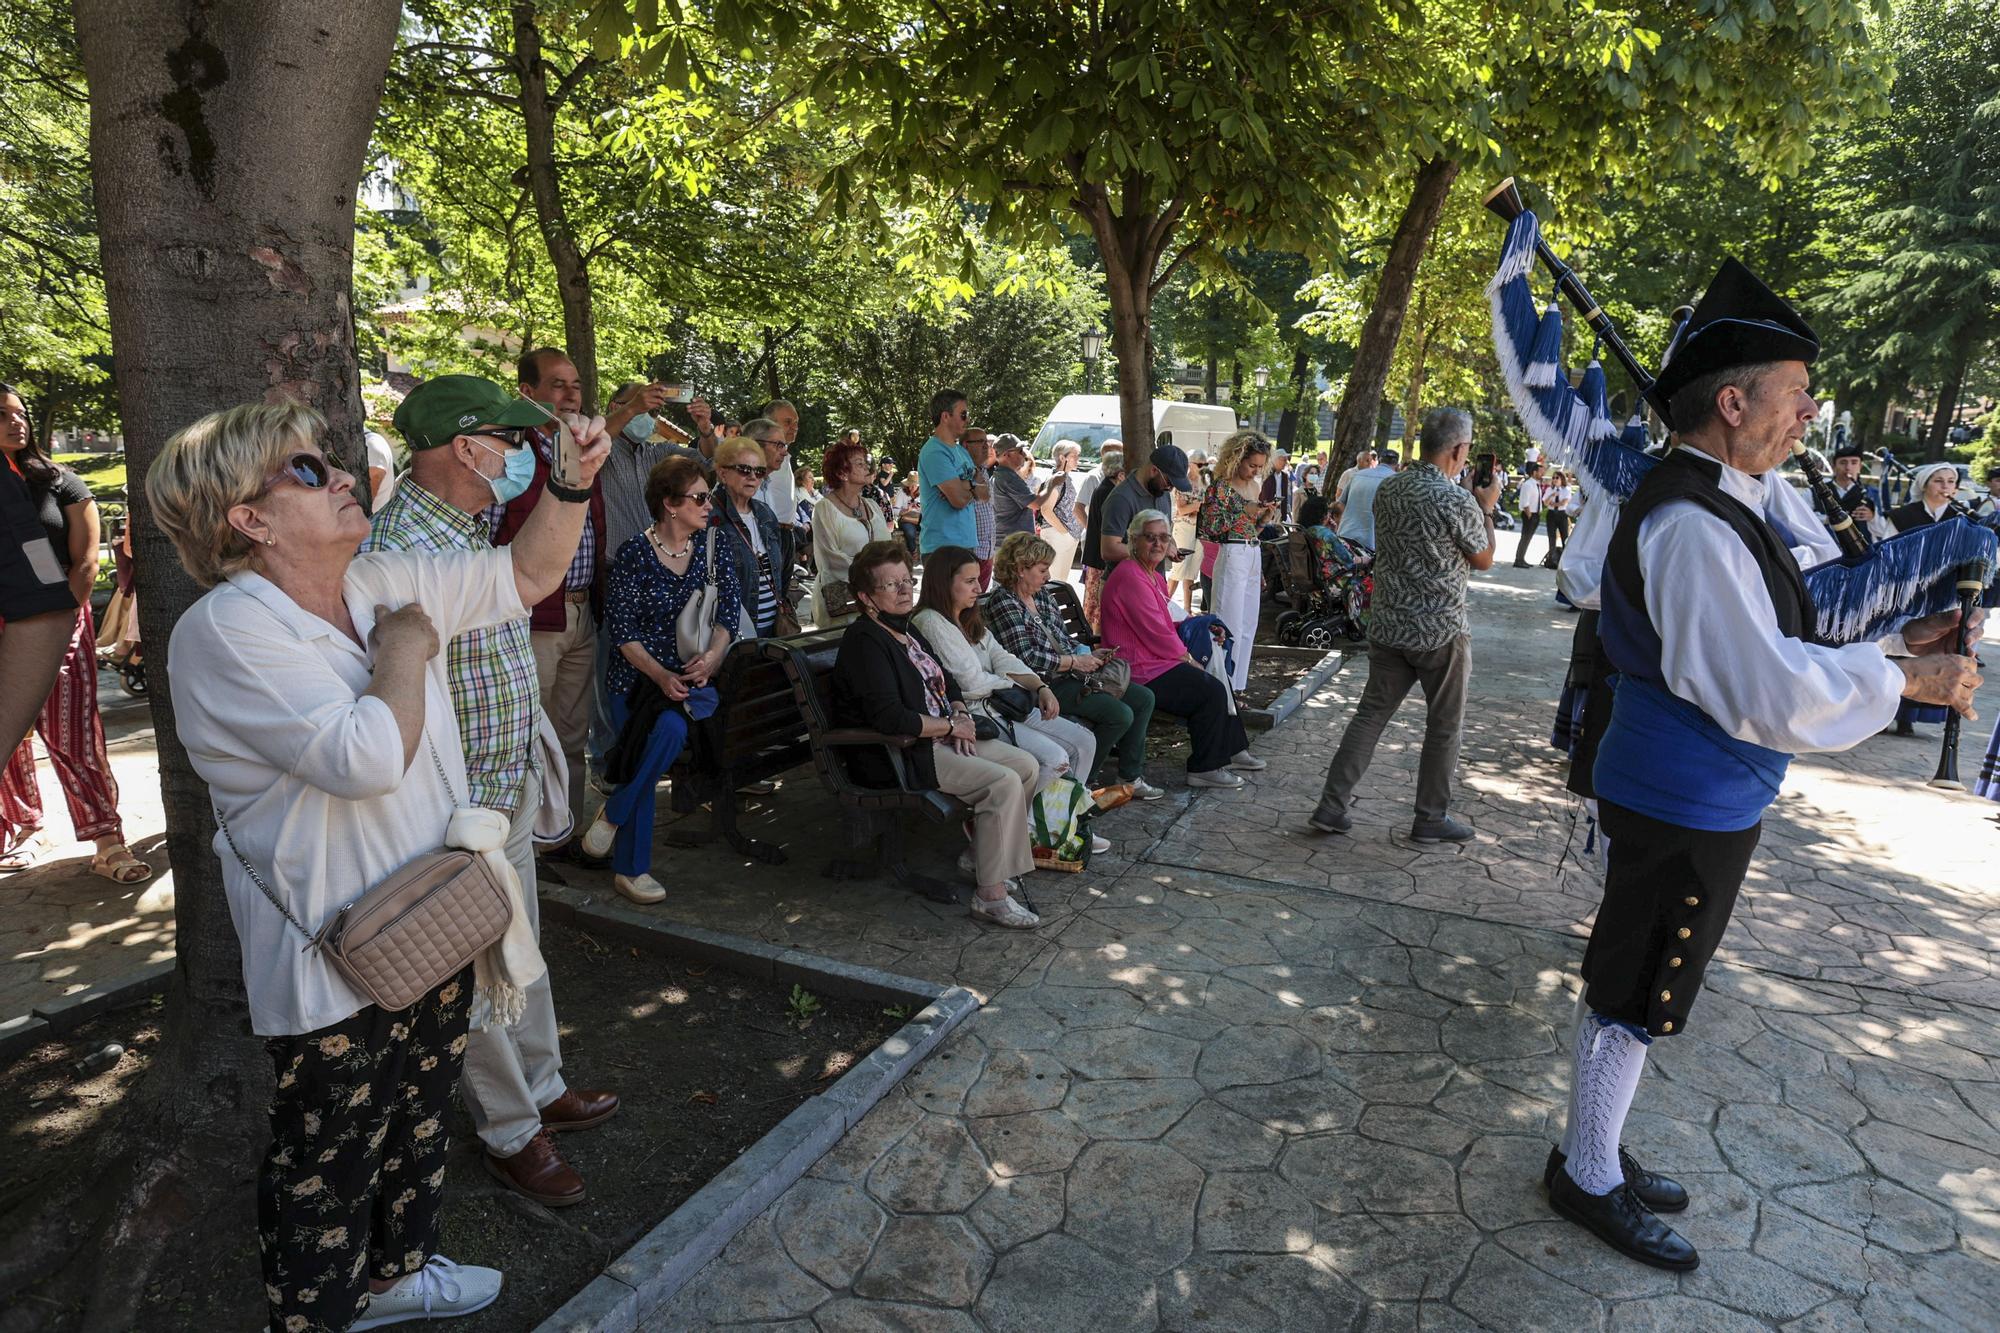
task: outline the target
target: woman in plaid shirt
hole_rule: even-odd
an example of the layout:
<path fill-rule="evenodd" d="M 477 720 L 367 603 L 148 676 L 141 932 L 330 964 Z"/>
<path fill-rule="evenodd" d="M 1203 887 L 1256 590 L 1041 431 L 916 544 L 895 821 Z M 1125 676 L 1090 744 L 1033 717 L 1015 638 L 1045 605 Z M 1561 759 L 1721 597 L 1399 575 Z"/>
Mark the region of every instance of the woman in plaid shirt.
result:
<path fill-rule="evenodd" d="M 1154 708 L 1153 694 L 1141 684 L 1128 684 L 1122 697 L 1087 689 L 1086 677 L 1111 657 L 1110 653 L 1099 655 L 1070 636 L 1052 596 L 1045 589 L 1055 552 L 1049 543 L 1030 533 L 1013 533 L 1002 540 L 994 556 L 993 586 L 980 603 L 987 626 L 1007 651 L 1015 655 L 1047 683 L 1057 699 L 1062 714 L 1090 728 L 1096 740 L 1097 771 L 1086 784 L 1096 788 L 1112 781 L 1112 751 L 1116 751 L 1115 781 L 1131 785 L 1137 799 L 1155 800 L 1166 793 L 1144 780 L 1146 738 Z"/>

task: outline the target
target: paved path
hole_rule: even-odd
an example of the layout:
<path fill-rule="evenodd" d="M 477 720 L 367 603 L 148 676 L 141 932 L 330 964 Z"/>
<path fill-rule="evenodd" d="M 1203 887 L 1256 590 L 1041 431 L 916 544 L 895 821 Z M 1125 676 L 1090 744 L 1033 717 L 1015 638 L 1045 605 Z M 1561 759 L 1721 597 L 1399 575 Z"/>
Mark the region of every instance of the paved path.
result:
<path fill-rule="evenodd" d="M 1888 739 L 1796 768 L 1689 1036 L 1658 1043 L 1627 1140 L 1645 1159 L 1674 1169 L 1696 1195 L 1682 1225 L 1705 1255 L 1698 1273 L 1675 1277 L 1629 1263 L 1548 1212 L 1538 1181 L 1567 1090 L 1562 1046 L 1596 877 L 1545 737 L 1573 621 L 1550 607 L 1548 574 L 1505 569 L 1475 583 L 1475 701 L 1459 809 L 1481 828 L 1466 849 L 1420 849 L 1403 838 L 1422 718 L 1414 705 L 1386 736 L 1351 838 L 1321 840 L 1299 831 L 1360 680 L 1359 666 L 1259 748 L 1274 762 L 1249 791 L 1171 797 L 1103 821 L 1119 846 L 1086 876 L 1030 881 L 1048 919 L 1033 937 L 978 933 L 959 916 L 864 889 L 791 884 L 675 894 L 676 914 L 974 986 L 989 1004 L 647 1325 L 658 1331 L 733 1325 L 794 1331 L 1219 1329 L 1993 1329 L 2000 1303 L 2000 987 L 2000 830 L 1988 805 L 1923 789 L 1936 746 Z"/>

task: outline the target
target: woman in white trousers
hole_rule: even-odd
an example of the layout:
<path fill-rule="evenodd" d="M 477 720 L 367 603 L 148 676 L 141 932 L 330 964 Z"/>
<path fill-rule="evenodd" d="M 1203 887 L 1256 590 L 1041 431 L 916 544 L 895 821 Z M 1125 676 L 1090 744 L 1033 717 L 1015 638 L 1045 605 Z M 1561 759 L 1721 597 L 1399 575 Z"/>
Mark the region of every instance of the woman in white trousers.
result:
<path fill-rule="evenodd" d="M 1213 610 L 1235 638 L 1231 688 L 1239 694 L 1245 689 L 1262 596 L 1261 528 L 1274 518 L 1277 505 L 1260 501 L 1262 481 L 1270 459 L 1270 443 L 1256 431 L 1239 431 L 1225 440 L 1217 459 L 1213 480 L 1203 497 L 1196 522 L 1198 538 L 1219 543 L 1219 550 L 1212 576 Z"/>

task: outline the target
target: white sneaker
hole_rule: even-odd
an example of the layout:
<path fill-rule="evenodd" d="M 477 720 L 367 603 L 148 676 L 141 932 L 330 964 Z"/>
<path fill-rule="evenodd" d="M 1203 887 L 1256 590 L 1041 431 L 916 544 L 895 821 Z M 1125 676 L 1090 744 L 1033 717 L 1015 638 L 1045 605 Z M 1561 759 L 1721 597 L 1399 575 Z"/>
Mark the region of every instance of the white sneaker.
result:
<path fill-rule="evenodd" d="M 1108 853 L 1112 847 L 1109 840 L 1101 835 L 1092 833 L 1092 854 Z"/>
<path fill-rule="evenodd" d="M 667 896 L 666 889 L 647 873 L 643 873 L 636 877 L 614 875 L 614 884 L 620 893 L 635 903 L 648 905 L 662 902 Z"/>
<path fill-rule="evenodd" d="M 606 857 L 611 853 L 618 826 L 608 822 L 600 811 L 582 838 L 581 845 L 584 852 L 594 858 Z"/>
<path fill-rule="evenodd" d="M 1229 767 L 1234 769 L 1248 771 L 1261 771 L 1268 767 L 1267 762 L 1256 756 L 1246 749 L 1232 756 Z"/>
<path fill-rule="evenodd" d="M 1239 788 L 1245 785 L 1244 779 L 1225 768 L 1204 772 L 1188 773 L 1187 784 L 1194 788 L 1213 788 L 1228 789 Z"/>
<path fill-rule="evenodd" d="M 1134 794 L 1137 799 L 1149 801 L 1163 798 L 1166 794 L 1165 790 L 1154 786 L 1142 778 L 1133 780 L 1132 785 Z"/>
<path fill-rule="evenodd" d="M 1041 918 L 1035 913 L 1022 906 L 1012 897 L 1010 893 L 997 900 L 988 901 L 975 896 L 970 903 L 970 915 L 1003 927 L 1019 929 L 1030 929 L 1040 925 Z"/>
<path fill-rule="evenodd" d="M 491 1268 L 457 1264 L 441 1255 L 433 1255 L 423 1268 L 402 1278 L 387 1291 L 371 1296 L 361 1317 L 349 1327 L 354 1330 L 366 1330 L 406 1321 L 451 1318 L 482 1310 L 496 1301 L 503 1284 L 502 1272 Z"/>

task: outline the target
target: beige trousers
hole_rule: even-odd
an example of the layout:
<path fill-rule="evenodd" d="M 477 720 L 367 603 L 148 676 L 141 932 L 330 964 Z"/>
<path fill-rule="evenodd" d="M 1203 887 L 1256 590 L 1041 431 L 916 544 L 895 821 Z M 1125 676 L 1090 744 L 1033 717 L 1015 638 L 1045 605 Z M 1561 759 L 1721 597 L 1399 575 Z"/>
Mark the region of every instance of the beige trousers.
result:
<path fill-rule="evenodd" d="M 966 802 L 973 810 L 974 826 L 973 849 L 979 886 L 991 886 L 1034 870 L 1027 802 L 1038 782 L 1039 764 L 1027 751 L 997 740 L 978 742 L 974 755 L 961 755 L 942 739 L 933 745 L 939 789 Z"/>
<path fill-rule="evenodd" d="M 578 837 L 590 819 L 584 801 L 586 771 L 584 757 L 594 709 L 595 629 L 588 603 L 565 603 L 566 625 L 563 631 L 532 631 L 531 645 L 536 664 L 542 706 L 557 735 L 569 769 L 568 802 Z"/>

